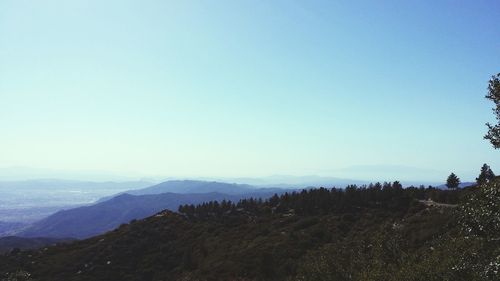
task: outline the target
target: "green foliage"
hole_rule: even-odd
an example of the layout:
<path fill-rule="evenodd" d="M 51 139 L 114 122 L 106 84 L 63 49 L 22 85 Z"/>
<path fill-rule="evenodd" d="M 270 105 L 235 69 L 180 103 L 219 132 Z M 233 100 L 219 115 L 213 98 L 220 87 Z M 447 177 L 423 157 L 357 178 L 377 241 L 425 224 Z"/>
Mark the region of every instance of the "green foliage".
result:
<path fill-rule="evenodd" d="M 469 190 L 443 190 L 420 187 L 401 188 L 397 182 L 376 184 L 369 186 L 349 186 L 346 190 L 322 188 L 274 196 L 268 200 L 248 199 L 235 203 L 227 201 L 181 206 L 178 213 L 165 211 L 149 218 L 125 225 L 104 235 L 66 245 L 60 245 L 43 250 L 19 252 L 0 257 L 0 276 L 21 268 L 31 273 L 38 280 L 96 280 L 152 280 L 197 280 L 201 281 L 224 280 L 420 280 L 418 276 L 425 276 L 427 280 L 461 280 L 456 277 L 469 271 L 462 268 L 461 252 L 468 252 L 466 248 L 453 248 L 453 241 L 459 241 L 454 204 Z M 452 204 L 430 207 L 418 202 L 434 196 L 437 201 Z M 484 253 L 477 242 L 473 252 Z M 482 264 L 483 257 L 475 264 Z"/>
<path fill-rule="evenodd" d="M 490 141 L 494 148 L 496 149 L 500 148 L 500 72 L 496 76 L 492 76 L 489 81 L 488 88 L 488 92 L 486 98 L 494 102 L 493 110 L 497 120 L 498 124 L 493 125 L 487 122 L 488 131 L 484 138 Z"/>
<path fill-rule="evenodd" d="M 429 210 L 425 209 L 409 217 L 391 224 L 387 223 L 372 227 L 366 230 L 370 235 L 363 235 L 355 234 L 349 239 L 342 242 L 333 242 L 328 244 L 316 251 L 310 252 L 301 265 L 297 275 L 293 280 L 299 281 L 328 280 L 390 281 L 451 280 L 462 280 L 458 277 L 463 273 L 452 269 L 456 263 L 455 258 L 460 250 L 453 248 L 438 248 L 439 241 L 448 241 L 448 239 L 442 239 L 453 227 L 453 210 L 433 209 Z"/>
<path fill-rule="evenodd" d="M 471 194 L 467 201 L 460 207 L 461 213 L 462 225 L 467 236 L 483 237 L 489 240 L 500 240 L 500 181 L 497 180 L 477 187 L 477 191 Z"/>
<path fill-rule="evenodd" d="M 460 183 L 460 179 L 453 173 L 451 173 L 447 179 L 447 183 L 446 184 L 448 188 L 456 188 L 458 187 Z"/>
<path fill-rule="evenodd" d="M 443 191 L 432 187 L 426 188 L 422 187 L 418 188 L 410 187 L 403 189 L 399 181 L 392 183 L 379 183 L 361 186 L 349 185 L 344 190 L 335 188 L 330 189 L 322 188 L 306 190 L 299 192 L 286 193 L 280 196 L 276 195 L 265 201 L 252 198 L 240 200 L 239 202 L 223 201 L 219 203 L 215 201 L 207 202 L 197 205 L 185 205 L 179 206 L 178 211 L 191 220 L 222 219 L 227 223 L 236 222 L 240 214 L 259 216 L 272 213 L 277 214 L 296 215 L 318 215 L 332 213 L 341 213 L 352 212 L 359 208 L 366 208 L 387 209 L 395 212 L 404 211 L 417 199 L 421 200 L 431 198 L 437 202 L 454 204 L 458 202 L 458 192 L 452 191 Z"/>
<path fill-rule="evenodd" d="M 479 175 L 476 179 L 476 181 L 478 185 L 482 185 L 487 183 L 491 181 L 495 178 L 495 175 L 488 164 L 483 164 Z"/>
<path fill-rule="evenodd" d="M 483 280 L 500 280 L 500 180 L 493 180 L 494 181 L 478 186 L 476 192 L 472 193 L 469 199 L 460 207 L 460 214 L 461 224 L 465 239 L 469 247 L 476 246 L 468 251 L 464 251 L 461 256 L 461 262 L 458 267 L 467 270 L 477 272 Z"/>

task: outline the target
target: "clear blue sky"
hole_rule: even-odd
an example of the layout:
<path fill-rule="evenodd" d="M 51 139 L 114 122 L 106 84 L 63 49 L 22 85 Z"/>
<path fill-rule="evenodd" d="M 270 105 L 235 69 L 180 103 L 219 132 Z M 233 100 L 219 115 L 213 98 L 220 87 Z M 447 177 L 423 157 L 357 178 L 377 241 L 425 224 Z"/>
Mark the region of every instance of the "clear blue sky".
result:
<path fill-rule="evenodd" d="M 150 175 L 181 176 L 264 176 L 274 174 L 344 176 L 338 171 L 351 166 L 406 166 L 443 172 L 444 179 L 452 170 L 470 181 L 485 161 L 500 174 L 500 151 L 495 151 L 482 137 L 486 130 L 484 122 L 494 121 L 490 103 L 484 97 L 489 77 L 500 71 L 500 1 L 494 1 L 213 1 L 42 1 L 0 0 L 0 167 L 23 166 L 54 169 L 97 170 Z"/>

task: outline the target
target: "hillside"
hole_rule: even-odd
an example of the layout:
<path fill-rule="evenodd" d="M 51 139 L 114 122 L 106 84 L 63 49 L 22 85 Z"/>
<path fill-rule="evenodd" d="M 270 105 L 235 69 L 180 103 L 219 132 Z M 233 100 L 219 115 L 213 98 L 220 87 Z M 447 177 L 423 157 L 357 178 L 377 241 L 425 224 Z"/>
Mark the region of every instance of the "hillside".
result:
<path fill-rule="evenodd" d="M 191 193 L 204 193 L 217 192 L 231 195 L 244 194 L 258 192 L 276 192 L 281 193 L 285 189 L 279 188 L 266 188 L 258 187 L 246 184 L 241 184 L 211 181 L 185 180 L 172 180 L 170 181 L 166 181 L 146 188 L 130 190 L 125 192 L 129 194 L 136 195 L 158 194 L 165 193 L 178 193 L 182 194 Z"/>
<path fill-rule="evenodd" d="M 11 236 L 5 237 L 0 237 L 0 253 L 4 253 L 13 250 L 17 249 L 21 250 L 28 249 L 34 249 L 57 244 L 58 243 L 67 243 L 72 241 L 75 239 L 69 239 L 47 238 L 40 237 L 34 238 L 27 238 Z"/>
<path fill-rule="evenodd" d="M 238 195 L 256 193 L 264 193 L 268 194 L 277 193 L 283 193 L 287 191 L 291 191 L 294 189 L 274 188 L 265 188 L 244 184 L 229 183 L 213 181 L 189 180 L 171 180 L 140 189 L 134 189 L 125 191 L 113 196 L 102 197 L 97 203 L 108 200 L 118 195 L 124 194 L 139 195 L 147 195 L 167 193 L 189 194 L 196 193 L 221 193 L 229 195 Z"/>
<path fill-rule="evenodd" d="M 16 234 L 23 237 L 49 237 L 60 238 L 71 237 L 80 239 L 90 237 L 114 229 L 123 223 L 127 223 L 134 219 L 141 219 L 154 214 L 162 210 L 177 210 L 178 206 L 182 204 L 196 204 L 207 201 L 216 200 L 230 200 L 237 201 L 242 198 L 257 197 L 265 198 L 274 195 L 271 193 L 259 192 L 236 195 L 231 195 L 214 192 L 209 193 L 197 193 L 183 194 L 169 193 L 145 195 L 137 195 L 123 194 L 103 202 L 93 205 L 60 211 L 42 220 L 35 223 L 28 228 Z"/>
<path fill-rule="evenodd" d="M 27 226 L 27 224 L 18 222 L 0 221 L 0 237 L 8 236 L 13 234 L 13 233 L 17 232 Z"/>
<path fill-rule="evenodd" d="M 460 260 L 462 251 L 476 246 L 471 239 L 466 245 L 461 238 L 456 208 L 429 207 L 417 202 L 429 198 L 453 205 L 471 190 L 443 191 L 432 189 L 401 189 L 397 188 L 367 189 L 348 187 L 345 191 L 320 189 L 273 197 L 266 201 L 242 200 L 237 205 L 224 201 L 182 206 L 179 213 L 164 211 L 146 219 L 123 225 L 117 229 L 104 235 L 66 245 L 51 247 L 45 251 L 31 251 L 0 257 L 3 273 L 20 271 L 29 273 L 37 280 L 287 280 L 473 280 L 474 272 L 464 269 L 452 270 L 451 266 Z"/>
<path fill-rule="evenodd" d="M 143 188 L 151 185 L 151 183 L 142 181 L 118 182 L 102 182 L 80 181 L 49 179 L 14 181 L 5 181 L 5 177 L 0 177 L 0 237 L 5 236 L 12 235 L 27 225 L 45 218 L 63 209 L 74 208 L 91 204 L 100 198 L 121 192 L 125 190 Z"/>

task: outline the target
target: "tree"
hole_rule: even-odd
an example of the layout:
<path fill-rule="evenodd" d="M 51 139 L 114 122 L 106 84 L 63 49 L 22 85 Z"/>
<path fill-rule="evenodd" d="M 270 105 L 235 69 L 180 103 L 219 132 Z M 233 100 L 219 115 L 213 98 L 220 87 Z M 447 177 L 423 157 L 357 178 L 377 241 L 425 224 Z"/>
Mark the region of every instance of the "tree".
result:
<path fill-rule="evenodd" d="M 500 148 L 500 72 L 496 75 L 492 76 L 489 82 L 488 89 L 488 93 L 485 97 L 495 103 L 493 110 L 497 120 L 498 124 L 494 125 L 487 123 L 486 125 L 489 129 L 487 133 L 484 137 L 485 139 L 489 140 L 492 145 L 496 149 Z"/>
<path fill-rule="evenodd" d="M 394 181 L 392 185 L 393 189 L 402 189 L 403 186 L 402 185 L 399 181 Z"/>
<path fill-rule="evenodd" d="M 458 187 L 460 183 L 460 179 L 453 173 L 451 173 L 447 179 L 447 181 L 446 186 L 451 189 L 453 188 L 457 188 Z"/>
<path fill-rule="evenodd" d="M 481 185 L 489 182 L 495 178 L 495 175 L 489 166 L 490 165 L 484 164 L 481 169 L 481 171 L 479 175 L 476 179 L 478 185 Z"/>
<path fill-rule="evenodd" d="M 500 185 L 500 181 L 494 179 L 481 186 L 468 196 L 467 200 L 460 205 L 459 210 L 460 225 L 468 245 L 478 245 L 468 250 L 463 252 L 461 259 L 462 263 L 461 267 L 467 270 L 480 272 L 484 279 L 479 280 L 500 280 Z"/>

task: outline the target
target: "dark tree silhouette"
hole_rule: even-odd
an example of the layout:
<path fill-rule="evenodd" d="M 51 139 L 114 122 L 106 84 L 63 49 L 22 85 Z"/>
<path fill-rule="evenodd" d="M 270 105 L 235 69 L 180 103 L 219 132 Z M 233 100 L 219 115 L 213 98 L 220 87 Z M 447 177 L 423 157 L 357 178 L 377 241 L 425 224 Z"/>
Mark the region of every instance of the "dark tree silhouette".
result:
<path fill-rule="evenodd" d="M 458 187 L 460 183 L 460 179 L 453 173 L 451 173 L 447 179 L 447 181 L 446 186 L 451 189 L 457 188 Z"/>
<path fill-rule="evenodd" d="M 393 189 L 401 189 L 403 188 L 402 184 L 398 181 L 394 181 L 392 185 Z"/>
<path fill-rule="evenodd" d="M 496 149 L 500 148 L 500 72 L 496 75 L 492 76 L 490 80 L 489 79 L 488 92 L 486 98 L 494 102 L 493 110 L 497 120 L 497 124 L 493 125 L 489 123 L 486 124 L 489 130 L 488 131 L 484 138 L 490 141 L 494 148 Z"/>
<path fill-rule="evenodd" d="M 476 179 L 478 185 L 481 185 L 489 182 L 495 178 L 495 175 L 488 164 L 484 164 L 481 169 L 481 171 L 479 175 Z"/>
<path fill-rule="evenodd" d="M 404 189 L 399 181 L 391 183 L 387 182 L 360 186 L 350 185 L 343 189 L 335 188 L 328 189 L 324 188 L 310 189 L 275 195 L 265 200 L 252 198 L 241 199 L 238 203 L 224 200 L 219 203 L 215 201 L 206 202 L 196 205 L 180 205 L 178 211 L 187 218 L 193 220 L 215 220 L 223 224 L 232 225 L 239 221 L 252 220 L 257 217 L 268 215 L 283 215 L 287 216 L 298 215 L 322 215 L 330 213 L 347 213 L 366 208 L 386 209 L 395 212 L 405 211 L 417 200 L 424 200 L 430 198 L 438 203 L 457 204 L 459 191 L 445 191 L 431 187 L 426 188 L 422 186 L 418 188 L 411 186 Z"/>

